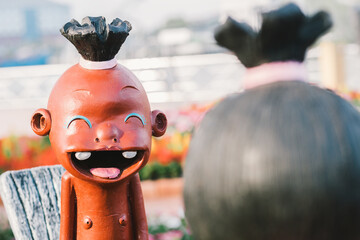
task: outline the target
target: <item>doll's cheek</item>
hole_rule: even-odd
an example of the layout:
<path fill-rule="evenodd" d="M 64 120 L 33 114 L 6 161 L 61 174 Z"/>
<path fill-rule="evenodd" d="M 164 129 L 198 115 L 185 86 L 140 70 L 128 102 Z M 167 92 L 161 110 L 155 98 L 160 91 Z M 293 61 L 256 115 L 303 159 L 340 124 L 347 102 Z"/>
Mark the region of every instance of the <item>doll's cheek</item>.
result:
<path fill-rule="evenodd" d="M 148 132 L 147 129 L 143 128 L 139 129 L 138 127 L 138 129 L 130 131 L 126 131 L 120 140 L 120 143 L 122 147 L 132 146 L 133 147 L 138 147 L 149 146 L 151 142 L 151 137 L 150 137 Z"/>

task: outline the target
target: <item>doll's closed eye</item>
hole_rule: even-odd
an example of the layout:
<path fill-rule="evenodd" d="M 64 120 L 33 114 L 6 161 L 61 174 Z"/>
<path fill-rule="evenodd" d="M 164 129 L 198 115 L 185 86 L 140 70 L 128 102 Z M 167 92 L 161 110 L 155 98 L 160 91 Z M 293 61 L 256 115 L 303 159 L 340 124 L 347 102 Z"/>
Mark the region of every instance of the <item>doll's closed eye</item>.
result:
<path fill-rule="evenodd" d="M 144 127 L 146 125 L 146 121 L 144 117 L 144 116 L 141 115 L 137 113 L 129 113 L 131 114 L 127 115 L 124 121 L 126 123 L 129 118 L 134 117 L 138 118 L 142 123 Z"/>
<path fill-rule="evenodd" d="M 85 117 L 80 115 L 77 115 L 73 117 L 67 122 L 66 127 L 67 129 L 71 123 L 75 120 L 81 119 L 83 120 L 88 124 L 89 128 L 92 128 L 92 125 L 89 119 Z"/>

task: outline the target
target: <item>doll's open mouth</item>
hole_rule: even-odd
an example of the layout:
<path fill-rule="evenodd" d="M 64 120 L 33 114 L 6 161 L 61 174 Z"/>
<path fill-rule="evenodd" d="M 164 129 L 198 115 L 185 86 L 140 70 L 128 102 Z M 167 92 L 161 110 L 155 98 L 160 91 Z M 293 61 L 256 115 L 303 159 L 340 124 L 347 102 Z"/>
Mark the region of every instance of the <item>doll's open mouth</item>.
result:
<path fill-rule="evenodd" d="M 105 179 L 115 179 L 119 177 L 125 169 L 126 169 L 138 162 L 143 158 L 145 151 L 141 150 L 130 150 L 128 151 L 102 151 L 80 152 L 71 152 L 70 154 L 71 160 L 75 168 L 79 171 L 87 175 L 90 174 L 94 176 L 99 177 Z"/>

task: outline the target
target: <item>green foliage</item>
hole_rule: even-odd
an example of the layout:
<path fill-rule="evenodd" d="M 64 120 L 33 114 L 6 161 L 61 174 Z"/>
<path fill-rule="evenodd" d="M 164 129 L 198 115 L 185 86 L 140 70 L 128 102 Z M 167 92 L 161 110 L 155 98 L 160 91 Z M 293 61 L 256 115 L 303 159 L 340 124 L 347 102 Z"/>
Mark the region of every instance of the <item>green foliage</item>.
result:
<path fill-rule="evenodd" d="M 193 240 L 193 239 L 188 229 L 189 229 L 186 221 L 183 217 L 181 220 L 181 225 L 179 230 L 183 233 L 183 238 L 182 236 L 181 240 Z"/>
<path fill-rule="evenodd" d="M 173 230 L 167 227 L 167 226 L 163 224 L 158 224 L 160 225 L 148 226 L 148 230 L 150 234 L 154 235 L 167 232 L 171 230 Z"/>
<path fill-rule="evenodd" d="M 13 235 L 12 231 L 9 227 L 8 229 L 0 229 L 0 240 L 13 240 L 15 239 Z"/>
<path fill-rule="evenodd" d="M 185 240 L 193 240 L 193 239 L 188 229 L 188 225 L 185 219 L 183 217 L 181 220 L 181 225 L 177 227 L 169 227 L 164 223 L 159 223 L 154 225 L 150 224 L 149 223 L 148 230 L 149 234 L 153 235 L 155 239 L 162 239 L 164 238 L 160 237 L 161 235 L 175 231 L 175 232 L 179 232 L 181 236 L 181 238 L 176 238 L 174 239 Z M 166 238 L 164 239 L 168 239 L 170 238 Z"/>
<path fill-rule="evenodd" d="M 187 27 L 188 25 L 188 23 L 182 18 L 174 18 L 170 19 L 166 22 L 165 27 L 166 28 L 180 28 Z"/>
<path fill-rule="evenodd" d="M 41 145 L 41 150 L 47 149 L 47 148 L 51 146 L 51 145 L 50 141 L 49 136 L 46 136 L 41 138 L 41 142 L 40 147 Z"/>
<path fill-rule="evenodd" d="M 157 162 L 154 162 L 147 165 L 142 169 L 141 169 L 139 173 L 141 181 L 142 180 L 154 180 L 162 178 L 174 178 L 181 177 L 182 175 L 182 168 L 179 162 L 172 162 L 166 165 L 163 165 Z"/>
<path fill-rule="evenodd" d="M 359 108 L 360 106 L 360 100 L 359 99 L 356 99 L 352 100 L 352 103 L 355 107 Z"/>

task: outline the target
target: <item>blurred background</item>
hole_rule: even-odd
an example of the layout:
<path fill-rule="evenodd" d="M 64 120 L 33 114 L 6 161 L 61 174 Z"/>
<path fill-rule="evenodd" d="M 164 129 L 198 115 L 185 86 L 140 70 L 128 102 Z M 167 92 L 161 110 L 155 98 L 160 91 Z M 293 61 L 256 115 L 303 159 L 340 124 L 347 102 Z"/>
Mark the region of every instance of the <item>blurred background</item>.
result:
<path fill-rule="evenodd" d="M 241 82 L 244 68 L 231 53 L 217 46 L 213 38 L 214 29 L 226 20 L 229 15 L 240 21 L 246 21 L 255 28 L 259 28 L 261 21 L 261 12 L 271 10 L 289 2 L 280 0 L 254 0 L 250 1 L 230 0 L 184 0 L 180 1 L 146 0 L 105 0 L 101 1 L 69 0 L 20 0 L 10 1 L 0 0 L 0 171 L 20 169 L 57 163 L 51 148 L 48 138 L 36 137 L 29 125 L 31 115 L 37 108 L 46 107 L 48 97 L 55 82 L 68 67 L 78 62 L 79 56 L 73 45 L 60 35 L 59 29 L 72 18 L 79 21 L 86 16 L 105 16 L 108 22 L 117 17 L 132 23 L 133 30 L 117 56 L 119 62 L 132 70 L 142 82 L 146 90 L 153 109 L 161 109 L 168 115 L 169 129 L 164 137 L 153 140 L 153 149 L 150 162 L 140 173 L 143 183 L 144 194 L 149 220 L 149 224 L 153 239 L 189 239 L 188 231 L 183 220 L 181 193 L 182 185 L 182 169 L 191 135 L 207 110 L 214 104 L 229 94 L 242 91 Z M 321 9 L 330 12 L 334 21 L 334 26 L 308 53 L 305 63 L 308 70 L 309 81 L 319 86 L 332 89 L 359 107 L 360 96 L 360 49 L 360 0 L 300 0 L 294 1 L 309 15 Z M 0 208 L 0 228 L 5 240 L 12 238 L 3 208 Z"/>

